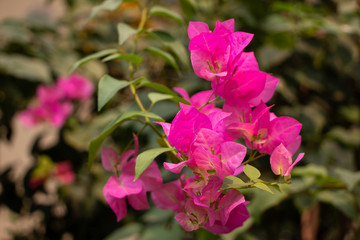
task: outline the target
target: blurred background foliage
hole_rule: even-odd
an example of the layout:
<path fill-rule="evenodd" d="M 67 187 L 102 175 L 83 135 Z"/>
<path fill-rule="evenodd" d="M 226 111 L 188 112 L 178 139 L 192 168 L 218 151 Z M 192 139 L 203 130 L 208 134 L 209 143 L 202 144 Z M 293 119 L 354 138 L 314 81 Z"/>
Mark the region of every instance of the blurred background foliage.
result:
<path fill-rule="evenodd" d="M 227 235 L 214 236 L 205 231 L 186 233 L 175 222 L 171 213 L 153 208 L 148 211 L 135 211 L 129 208 L 127 217 L 119 223 L 102 198 L 102 188 L 108 176 L 97 161 L 90 173 L 87 168 L 87 150 L 89 141 L 100 133 L 106 124 L 121 112 L 135 108 L 128 90 L 122 90 L 97 114 L 95 103 L 84 107 L 87 118 L 75 113 L 57 134 L 57 143 L 47 147 L 40 146 L 42 135 L 36 135 L 30 148 L 33 161 L 22 178 L 14 178 L 11 173 L 17 165 L 0 168 L 0 224 L 7 237 L 17 239 L 175 239 L 360 239 L 360 2 L 353 0 L 308 0 L 302 1 L 288 0 L 197 0 L 156 0 L 139 2 L 149 5 L 159 5 L 177 14 L 171 16 L 162 14 L 152 16 L 146 23 L 147 32 L 138 44 L 143 62 L 139 66 L 135 77 L 145 76 L 153 82 L 164 84 L 170 88 L 176 86 L 185 88 L 190 93 L 209 88 L 208 82 L 200 79 L 193 73 L 189 60 L 187 30 L 187 21 L 204 21 L 213 29 L 217 20 L 223 21 L 234 17 L 236 30 L 255 33 L 253 40 L 245 50 L 254 51 L 261 70 L 272 73 L 281 80 L 275 95 L 269 104 L 276 104 L 272 109 L 276 114 L 294 117 L 303 124 L 301 152 L 305 152 L 305 157 L 292 173 L 292 184 L 283 188 L 281 193 L 270 194 L 263 191 L 243 191 L 251 202 L 248 206 L 251 216 L 244 226 Z M 65 14 L 57 19 L 51 18 L 51 14 L 34 13 L 22 19 L 5 19 L 0 22 L 0 139 L 3 143 L 1 151 L 6 152 L 15 135 L 13 120 L 17 113 L 25 108 L 35 94 L 38 84 L 52 84 L 58 76 L 67 74 L 73 64 L 78 60 L 91 54 L 107 49 L 115 48 L 124 53 L 131 52 L 132 44 L 130 40 L 119 47 L 117 24 L 121 22 L 136 27 L 140 19 L 140 11 L 136 1 L 127 1 L 110 12 L 101 8 L 101 0 L 65 0 Z M 41 186 L 30 188 L 29 181 L 35 172 L 46 172 L 54 163 L 70 159 L 77 177 L 71 185 L 53 184 L 51 177 Z M 92 79 L 95 84 L 106 73 L 119 79 L 128 79 L 128 63 L 120 60 L 102 62 L 99 58 L 81 66 L 77 71 Z M 134 123 L 128 123 L 117 129 L 106 144 L 122 149 L 127 145 L 133 131 L 138 131 L 141 126 Z M 156 104 L 152 110 L 170 122 L 178 108 L 174 102 L 163 101 Z M 156 145 L 156 137 L 146 130 L 140 137 L 140 145 L 145 149 Z M 150 46 L 154 46 L 165 51 L 166 55 L 140 51 Z M 38 222 L 25 229 L 17 225 L 33 218 Z M 267 160 L 255 164 L 263 171 L 269 166 Z M 144 89 L 139 95 L 145 102 L 148 90 Z M 93 6 L 98 6 L 96 15 L 89 19 Z M 46 202 L 39 200 L 39 195 L 54 200 Z M 272 174 L 265 172 L 262 177 L 272 179 Z M 172 176 L 163 172 L 164 179 L 170 180 Z"/>

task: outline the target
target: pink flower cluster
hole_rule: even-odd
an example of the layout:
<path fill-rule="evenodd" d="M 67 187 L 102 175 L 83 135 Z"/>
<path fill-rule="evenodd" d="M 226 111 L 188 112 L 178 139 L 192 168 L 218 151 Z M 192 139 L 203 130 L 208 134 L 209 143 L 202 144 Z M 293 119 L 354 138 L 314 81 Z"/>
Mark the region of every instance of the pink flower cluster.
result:
<path fill-rule="evenodd" d="M 69 115 L 72 113 L 73 107 L 72 101 L 77 100 L 85 100 L 91 97 L 93 90 L 93 85 L 88 79 L 78 74 L 71 74 L 68 78 L 60 77 L 55 85 L 40 85 L 37 90 L 36 97 L 36 103 L 29 105 L 27 109 L 21 112 L 19 115 L 20 120 L 26 125 L 30 127 L 42 122 L 49 122 L 56 127 L 61 127 L 64 123 Z"/>
<path fill-rule="evenodd" d="M 160 123 L 170 143 L 177 150 L 178 163 L 164 163 L 164 168 L 179 175 L 184 167 L 191 169 L 193 173 L 190 177 L 183 173 L 178 180 L 163 184 L 157 165 L 153 162 L 147 170 L 134 182 L 134 169 L 137 151 L 126 152 L 118 162 L 114 150 L 102 149 L 103 164 L 106 169 L 114 171 L 118 174 L 110 178 L 104 188 L 105 198 L 120 220 L 126 214 L 125 195 L 134 209 L 143 209 L 148 207 L 145 192 L 151 190 L 151 197 L 155 205 L 162 209 L 170 209 L 176 214 L 175 218 L 186 231 L 192 231 L 200 228 L 204 228 L 215 234 L 228 233 L 241 226 L 249 216 L 246 206 L 247 202 L 241 193 L 236 189 L 222 190 L 223 182 L 226 176 L 236 176 L 243 172 L 244 164 L 248 146 L 254 152 L 270 155 L 271 170 L 277 175 L 288 176 L 294 165 L 303 158 L 302 152 L 293 163 L 292 156 L 299 148 L 301 141 L 300 132 L 302 125 L 291 117 L 277 117 L 265 103 L 272 97 L 279 80 L 269 74 L 260 71 L 253 53 L 243 51 L 252 39 L 252 34 L 241 32 L 234 32 L 234 19 L 223 22 L 217 22 L 214 31 L 210 31 L 207 25 L 201 22 L 190 22 L 188 32 L 190 39 L 189 49 L 191 53 L 191 61 L 195 72 L 198 76 L 212 82 L 212 90 L 200 92 L 190 98 L 184 89 L 178 88 L 174 89 L 192 105 L 180 104 L 180 110 L 171 123 Z M 214 105 L 219 99 L 224 102 L 221 109 Z M 236 142 L 240 138 L 244 139 L 246 146 Z M 131 160 L 127 160 L 130 154 L 136 154 Z"/>

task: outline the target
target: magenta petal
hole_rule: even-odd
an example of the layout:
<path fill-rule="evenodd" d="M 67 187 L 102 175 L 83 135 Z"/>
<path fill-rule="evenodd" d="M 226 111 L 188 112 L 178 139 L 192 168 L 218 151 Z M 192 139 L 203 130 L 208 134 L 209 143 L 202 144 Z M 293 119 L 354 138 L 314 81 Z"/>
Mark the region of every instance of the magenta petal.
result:
<path fill-rule="evenodd" d="M 247 149 L 246 147 L 238 143 L 234 142 L 224 142 L 221 146 L 221 151 L 222 161 L 224 165 L 224 169 L 226 172 L 226 174 L 233 175 L 238 172 L 237 169 L 241 164 L 243 160 L 246 155 Z"/>
<path fill-rule="evenodd" d="M 180 104 L 181 109 L 176 116 L 171 124 L 170 133 L 168 137 L 169 143 L 173 146 L 179 151 L 181 151 L 186 154 L 188 154 L 192 142 L 198 131 L 202 128 L 211 128 L 211 123 L 207 116 L 199 111 L 195 108 L 191 106 Z"/>
<path fill-rule="evenodd" d="M 266 103 L 267 102 L 270 100 L 275 92 L 276 87 L 279 81 L 279 79 L 274 77 L 269 74 L 268 74 L 266 78 L 266 81 L 264 89 L 259 96 L 255 98 L 250 101 L 250 104 L 255 105 L 259 104 L 262 101 Z"/>
<path fill-rule="evenodd" d="M 125 198 L 118 198 L 114 197 L 111 195 L 104 192 L 104 195 L 105 199 L 115 214 L 116 214 L 117 220 L 118 221 L 122 220 L 126 215 L 127 211 L 126 202 Z"/>
<path fill-rule="evenodd" d="M 271 121 L 269 129 L 269 139 L 262 152 L 267 152 L 265 153 L 271 154 L 274 149 L 281 143 L 283 143 L 285 147 L 299 140 L 298 138 L 302 125 L 301 123 L 300 123 L 296 120 L 290 117 L 279 117 Z"/>
<path fill-rule="evenodd" d="M 222 135 L 210 129 L 205 128 L 201 128 L 203 129 L 200 129 L 192 145 L 192 149 L 196 149 L 197 147 L 201 147 L 211 154 L 215 155 L 219 153 L 220 146 L 223 141 L 222 136 Z"/>
<path fill-rule="evenodd" d="M 296 159 L 292 164 L 287 170 L 284 175 L 284 176 L 288 176 L 295 165 L 304 157 L 304 153 L 300 153 Z"/>
<path fill-rule="evenodd" d="M 163 209 L 171 209 L 175 212 L 177 212 L 182 211 L 183 207 L 184 198 L 184 194 L 180 186 L 180 181 L 178 180 L 176 181 L 170 182 L 165 184 L 161 187 L 151 192 L 151 196 L 154 203 L 158 208 Z"/>
<path fill-rule="evenodd" d="M 301 144 L 302 139 L 300 135 L 298 135 L 292 143 L 286 146 L 286 147 L 291 154 L 293 155 L 299 148 Z"/>
<path fill-rule="evenodd" d="M 141 192 L 137 194 L 129 195 L 127 197 L 129 204 L 136 210 L 141 210 L 148 209 L 150 208 L 147 199 L 146 192 L 147 191 L 143 190 Z"/>
<path fill-rule="evenodd" d="M 114 172 L 115 165 L 117 164 L 118 156 L 115 150 L 111 148 L 101 148 L 101 158 L 102 164 L 105 170 L 109 171 L 110 172 Z"/>
<path fill-rule="evenodd" d="M 180 94 L 183 98 L 189 102 L 191 102 L 190 99 L 189 95 L 188 94 L 185 89 L 176 87 L 174 88 L 173 89 Z"/>
<path fill-rule="evenodd" d="M 225 21 L 221 23 L 222 22 L 218 21 L 216 22 L 216 26 L 214 30 L 214 33 L 225 36 L 230 34 L 233 33 L 234 33 L 234 19 L 230 19 L 230 20 Z"/>
<path fill-rule="evenodd" d="M 231 63 L 231 67 L 229 71 L 231 75 L 233 75 L 241 71 L 259 71 L 259 67 L 256 59 L 253 52 L 243 52 L 235 57 L 233 61 Z"/>
<path fill-rule="evenodd" d="M 226 195 L 222 197 L 222 198 L 219 203 L 220 208 L 219 213 L 221 222 L 224 226 L 226 224 L 229 218 L 230 214 L 238 205 L 243 204 L 245 203 L 245 199 L 244 197 L 238 190 L 230 189 Z"/>
<path fill-rule="evenodd" d="M 207 24 L 202 22 L 189 22 L 188 29 L 188 35 L 190 39 L 190 40 L 194 37 L 204 32 L 206 33 L 210 32 L 209 28 Z"/>
<path fill-rule="evenodd" d="M 189 161 L 185 161 L 181 162 L 177 164 L 170 163 L 166 162 L 164 162 L 164 168 L 174 173 L 180 173 L 182 169 L 188 162 Z"/>
<path fill-rule="evenodd" d="M 114 197 L 119 198 L 123 198 L 128 195 L 135 194 L 137 194 L 142 191 L 143 187 L 140 181 L 132 181 L 134 180 L 134 176 L 130 176 L 125 174 L 122 174 L 118 179 L 117 176 L 111 176 L 108 180 L 104 187 L 104 194 L 105 192 L 108 194 Z"/>
<path fill-rule="evenodd" d="M 160 125 L 161 125 L 166 136 L 169 136 L 171 124 L 170 123 L 162 122 L 155 122 Z"/>
<path fill-rule="evenodd" d="M 195 94 L 191 97 L 191 103 L 194 107 L 199 108 L 205 104 L 206 104 L 208 100 L 210 101 L 214 99 L 215 97 L 215 95 L 212 95 L 213 93 L 212 89 L 207 91 L 202 91 Z"/>
<path fill-rule="evenodd" d="M 182 226 L 185 231 L 193 231 L 199 228 L 199 225 L 194 223 L 193 222 L 191 218 L 185 213 L 181 212 L 182 213 L 178 213 L 175 217 L 175 220 Z"/>
<path fill-rule="evenodd" d="M 253 34 L 248 33 L 244 32 L 234 32 L 234 33 L 227 36 L 226 39 L 229 44 L 230 44 L 231 48 L 231 60 L 235 58 L 235 56 L 236 56 L 241 53 L 244 49 L 251 41 L 253 37 Z"/>
<path fill-rule="evenodd" d="M 277 147 L 275 148 L 270 157 L 270 162 L 272 171 L 277 175 L 282 175 L 287 176 L 284 174 L 286 174 L 288 170 L 292 163 L 291 155 L 284 145 L 282 143 Z"/>
<path fill-rule="evenodd" d="M 128 165 L 129 158 L 134 155 L 135 155 L 135 150 L 129 150 L 125 152 L 121 155 L 118 166 L 117 167 L 118 170 L 122 170 L 124 167 L 124 166 Z M 128 174 L 131 172 L 127 172 Z"/>
<path fill-rule="evenodd" d="M 146 191 L 151 191 L 158 188 L 162 186 L 162 179 L 160 171 L 156 162 L 154 160 L 142 174 L 139 179 L 143 184 Z"/>
<path fill-rule="evenodd" d="M 241 101 L 247 102 L 256 97 L 262 92 L 265 86 L 266 79 L 267 73 L 262 72 L 258 71 L 252 71 L 250 72 L 239 72 L 235 75 L 234 75 L 232 79 L 227 82 L 224 88 L 224 96 L 221 96 L 226 99 L 230 96 L 237 98 Z"/>
<path fill-rule="evenodd" d="M 243 224 L 249 217 L 249 213 L 245 206 L 245 204 L 240 204 L 232 210 L 229 216 L 227 223 L 224 226 L 219 219 L 214 224 L 210 226 L 207 224 L 203 227 L 214 234 L 224 234 L 229 233 L 235 229 L 243 225 Z"/>

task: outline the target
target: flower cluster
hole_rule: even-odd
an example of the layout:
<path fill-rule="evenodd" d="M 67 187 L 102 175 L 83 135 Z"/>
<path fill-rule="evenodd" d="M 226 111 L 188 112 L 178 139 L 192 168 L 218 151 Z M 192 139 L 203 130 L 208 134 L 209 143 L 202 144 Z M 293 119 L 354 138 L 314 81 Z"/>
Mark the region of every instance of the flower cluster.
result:
<path fill-rule="evenodd" d="M 37 90 L 35 103 L 28 106 L 28 108 L 21 112 L 19 115 L 20 120 L 27 126 L 33 126 L 41 122 L 49 122 L 56 127 L 61 127 L 72 112 L 73 108 L 72 101 L 89 99 L 93 92 L 93 85 L 88 79 L 78 74 L 71 74 L 68 78 L 62 77 L 58 79 L 56 84 L 47 86 L 43 85 L 40 85 Z"/>
<path fill-rule="evenodd" d="M 110 178 L 104 189 L 105 198 L 120 220 L 126 212 L 124 199 L 126 195 L 130 204 L 136 209 L 147 208 L 146 191 L 151 191 L 151 197 L 155 205 L 162 209 L 170 209 L 176 214 L 175 218 L 186 231 L 192 231 L 202 227 L 215 234 L 229 233 L 243 224 L 249 216 L 246 206 L 247 202 L 241 193 L 234 189 L 222 189 L 224 179 L 228 176 L 236 176 L 243 172 L 246 163 L 255 159 L 254 153 L 258 153 L 258 157 L 270 154 L 270 166 L 275 175 L 288 176 L 294 165 L 303 158 L 302 152 L 293 163 L 292 156 L 298 149 L 301 142 L 300 132 L 302 124 L 290 117 L 278 117 L 270 111 L 271 107 L 266 105 L 274 93 L 279 80 L 267 73 L 260 71 L 253 52 L 243 52 L 244 48 L 249 44 L 254 35 L 242 32 L 234 32 L 234 19 L 223 22 L 217 22 L 214 31 L 210 31 L 208 26 L 201 22 L 190 22 L 188 32 L 190 40 L 189 47 L 193 69 L 198 76 L 211 82 L 212 90 L 200 92 L 190 98 L 186 91 L 180 88 L 174 89 L 192 105 L 180 104 L 180 110 L 171 123 L 159 123 L 163 129 L 170 145 L 176 148 L 178 162 L 163 164 L 166 169 L 181 176 L 178 180 L 163 184 L 155 162 L 134 182 L 133 180 L 136 155 L 128 162 L 129 152 L 124 153 L 120 160 L 109 165 L 107 159 L 118 159 L 114 150 L 103 149 L 102 156 L 104 167 L 109 170 L 113 169 L 118 175 Z M 180 173 L 184 167 L 191 169 L 193 174 L 189 176 Z M 215 106 L 219 99 L 223 103 L 222 108 Z M 238 138 L 242 138 L 246 146 L 237 142 Z M 248 148 L 252 150 L 245 162 Z"/>

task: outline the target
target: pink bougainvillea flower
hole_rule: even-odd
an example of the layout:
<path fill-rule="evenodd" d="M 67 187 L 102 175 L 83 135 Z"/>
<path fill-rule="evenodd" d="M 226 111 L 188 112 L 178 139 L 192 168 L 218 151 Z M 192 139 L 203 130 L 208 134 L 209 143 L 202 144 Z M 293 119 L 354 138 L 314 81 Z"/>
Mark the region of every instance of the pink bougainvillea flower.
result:
<path fill-rule="evenodd" d="M 183 191 L 181 187 L 180 179 L 177 180 L 172 182 L 171 182 L 163 184 L 160 188 L 156 189 L 151 192 L 151 197 L 154 203 L 158 208 L 166 210 L 171 208 L 173 212 L 179 212 L 183 211 L 184 207 L 184 199 L 185 199 Z"/>
<path fill-rule="evenodd" d="M 245 200 L 243 196 L 238 190 L 230 189 L 227 194 L 221 196 L 217 201 L 217 207 L 214 212 L 215 216 L 215 220 L 213 223 L 207 222 L 204 226 L 204 228 L 211 232 L 215 234 L 224 234 L 228 233 L 232 231 L 236 228 L 242 226 L 245 221 L 249 218 L 249 213 L 246 207 L 247 202 Z"/>
<path fill-rule="evenodd" d="M 227 75 L 227 67 L 230 56 L 230 45 L 226 42 L 225 38 L 219 35 L 212 33 L 202 33 L 191 40 L 189 44 L 189 49 L 191 52 L 191 60 L 193 67 L 195 73 L 200 77 L 210 81 L 217 76 L 222 76 L 222 77 Z"/>
<path fill-rule="evenodd" d="M 209 216 L 213 216 L 212 211 L 212 210 L 208 208 L 195 205 L 191 200 L 192 199 L 190 199 L 186 201 L 185 208 L 185 212 L 181 212 L 176 215 L 175 218 L 178 223 L 183 227 L 185 231 L 193 231 L 198 229 L 208 221 Z"/>
<path fill-rule="evenodd" d="M 58 79 L 57 86 L 59 89 L 59 91 L 63 92 L 66 98 L 74 100 L 85 100 L 89 98 L 92 95 L 93 91 L 93 85 L 90 80 L 80 75 L 81 74 L 76 74 L 73 74 L 68 77 L 61 77 Z"/>
<path fill-rule="evenodd" d="M 305 153 L 300 153 L 294 162 L 292 162 L 292 155 L 285 146 L 281 143 L 280 145 L 275 148 L 270 157 L 270 162 L 272 171 L 277 175 L 288 176 L 295 165 L 303 158 L 304 154 Z"/>
<path fill-rule="evenodd" d="M 149 207 L 146 196 L 146 192 L 159 188 L 162 184 L 162 180 L 160 172 L 156 163 L 152 162 L 149 166 L 138 179 L 134 182 L 135 174 L 135 163 L 137 156 L 137 148 L 138 142 L 135 136 L 135 150 L 126 151 L 119 159 L 114 149 L 107 148 L 101 149 L 102 162 L 105 169 L 109 171 L 120 172 L 119 176 L 115 175 L 111 176 L 105 185 L 103 189 L 105 199 L 108 203 L 116 215 L 119 222 L 126 214 L 126 209 L 125 196 L 130 204 L 135 210 L 148 209 Z M 132 158 L 130 157 L 136 155 Z"/>
<path fill-rule="evenodd" d="M 227 130 L 230 135 L 236 138 L 243 137 L 248 147 L 257 149 L 262 153 L 271 154 L 276 147 L 281 143 L 286 147 L 288 147 L 292 154 L 297 151 L 301 141 L 301 138 L 299 134 L 302 126 L 299 122 L 292 118 L 288 117 L 277 117 L 269 111 L 270 107 L 267 107 L 262 101 L 254 110 L 250 110 L 249 105 L 239 105 L 240 109 L 236 110 L 227 120 Z M 224 109 L 229 110 L 237 106 L 230 102 L 229 104 L 225 103 Z M 240 118 L 240 121 L 235 120 Z"/>
<path fill-rule="evenodd" d="M 198 131 L 202 128 L 211 128 L 211 123 L 208 117 L 203 113 L 202 113 L 195 108 L 184 104 L 180 104 L 181 109 L 177 114 L 171 124 L 171 125 L 168 137 L 169 143 L 177 149 L 177 150 L 189 155 L 190 146 L 194 139 Z"/>

